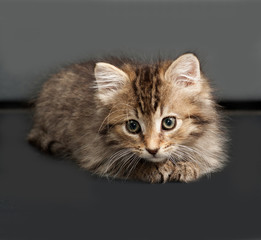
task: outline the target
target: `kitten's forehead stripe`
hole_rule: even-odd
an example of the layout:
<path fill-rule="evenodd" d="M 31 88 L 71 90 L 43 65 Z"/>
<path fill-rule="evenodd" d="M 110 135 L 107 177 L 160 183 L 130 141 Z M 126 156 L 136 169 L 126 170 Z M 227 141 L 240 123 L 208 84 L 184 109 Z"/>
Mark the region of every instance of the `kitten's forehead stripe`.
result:
<path fill-rule="evenodd" d="M 138 110 L 135 108 L 134 110 L 136 118 L 138 119 L 139 117 Z"/>
<path fill-rule="evenodd" d="M 133 83 L 133 85 L 134 91 L 137 97 L 138 104 L 142 113 L 145 114 L 155 113 L 158 107 L 160 99 L 160 95 L 159 88 L 161 84 L 161 80 L 159 77 L 159 71 L 157 67 L 151 68 L 153 67 L 146 66 L 145 67 L 137 69 L 136 72 L 136 78 Z"/>

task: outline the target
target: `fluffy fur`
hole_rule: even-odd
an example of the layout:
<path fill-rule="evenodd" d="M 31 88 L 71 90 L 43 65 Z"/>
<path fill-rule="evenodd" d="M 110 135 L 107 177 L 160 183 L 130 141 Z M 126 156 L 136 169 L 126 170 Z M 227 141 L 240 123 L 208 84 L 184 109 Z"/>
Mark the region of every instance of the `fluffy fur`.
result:
<path fill-rule="evenodd" d="M 187 182 L 192 181 L 204 175 L 221 169 L 225 160 L 224 147 L 225 138 L 220 126 L 222 126 L 216 104 L 212 96 L 212 90 L 207 79 L 201 71 L 199 62 L 196 56 L 192 54 L 184 54 L 174 61 L 165 60 L 150 64 L 142 63 L 127 59 L 112 58 L 97 62 L 91 61 L 72 65 L 60 71 L 45 82 L 35 105 L 34 124 L 28 137 L 29 141 L 43 150 L 58 154 L 66 154 L 79 163 L 80 166 L 102 176 L 107 176 L 115 178 L 136 179 L 148 182 L 182 181 Z M 130 133 L 126 127 L 126 123 L 130 120 L 136 120 L 139 124 L 141 129 L 139 133 Z M 172 117 L 176 120 L 174 129 L 164 130 L 161 123 L 165 117 Z"/>

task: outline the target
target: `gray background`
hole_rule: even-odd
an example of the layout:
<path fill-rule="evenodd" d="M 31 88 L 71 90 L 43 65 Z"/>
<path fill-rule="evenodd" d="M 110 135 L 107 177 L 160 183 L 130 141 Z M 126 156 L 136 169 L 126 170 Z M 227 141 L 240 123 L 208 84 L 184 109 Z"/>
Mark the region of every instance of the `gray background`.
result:
<path fill-rule="evenodd" d="M 130 55 L 136 55 L 151 59 L 159 54 L 175 58 L 178 54 L 192 50 L 199 54 L 204 69 L 218 90 L 217 94 L 221 100 L 261 100 L 261 94 L 261 13 L 261 1 L 136 1 L 28 1 L 24 0 L 16 1 L 0 1 L 0 101 L 26 101 L 35 96 L 43 81 L 47 78 L 49 73 L 56 71 L 65 64 L 102 55 L 124 52 Z"/>

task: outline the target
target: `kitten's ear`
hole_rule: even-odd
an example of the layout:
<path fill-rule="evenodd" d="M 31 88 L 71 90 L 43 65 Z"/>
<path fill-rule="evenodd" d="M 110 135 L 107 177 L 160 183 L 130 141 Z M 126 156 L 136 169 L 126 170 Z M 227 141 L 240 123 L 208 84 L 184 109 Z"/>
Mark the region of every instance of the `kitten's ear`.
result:
<path fill-rule="evenodd" d="M 168 81 L 173 81 L 174 83 L 183 87 L 190 87 L 193 89 L 199 89 L 200 87 L 200 79 L 201 81 L 200 74 L 200 65 L 199 61 L 195 55 L 188 53 L 190 54 L 185 54 L 181 56 L 172 63 L 169 67 L 165 73 L 165 79 L 170 80 Z"/>
<path fill-rule="evenodd" d="M 102 62 L 97 62 L 94 70 L 94 74 L 96 79 L 98 91 L 98 96 L 100 100 L 106 103 L 107 102 L 111 99 L 112 99 L 117 90 L 124 84 L 124 82 L 128 80 L 128 78 L 127 74 L 118 68 L 110 64 Z"/>

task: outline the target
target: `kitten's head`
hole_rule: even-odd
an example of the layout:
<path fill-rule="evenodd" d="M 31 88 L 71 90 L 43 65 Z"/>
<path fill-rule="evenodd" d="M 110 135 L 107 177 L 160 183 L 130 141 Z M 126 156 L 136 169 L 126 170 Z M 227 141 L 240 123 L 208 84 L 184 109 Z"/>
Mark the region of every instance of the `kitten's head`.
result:
<path fill-rule="evenodd" d="M 103 62 L 97 62 L 94 72 L 97 84 L 97 98 L 101 107 L 107 111 L 102 124 L 99 130 L 105 137 L 108 145 L 117 149 L 127 149 L 141 158 L 154 162 L 159 162 L 164 160 L 173 158 L 173 154 L 177 156 L 178 150 L 182 147 L 190 146 L 202 136 L 211 122 L 215 121 L 216 114 L 211 95 L 211 90 L 206 79 L 200 71 L 200 63 L 196 56 L 192 54 L 184 54 L 174 61 L 162 61 L 152 65 L 125 63 L 119 67 Z"/>

